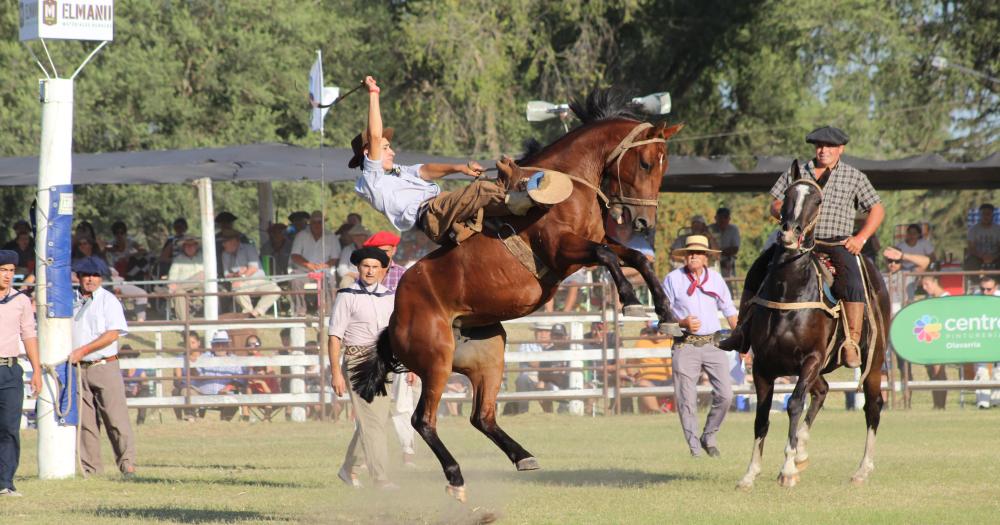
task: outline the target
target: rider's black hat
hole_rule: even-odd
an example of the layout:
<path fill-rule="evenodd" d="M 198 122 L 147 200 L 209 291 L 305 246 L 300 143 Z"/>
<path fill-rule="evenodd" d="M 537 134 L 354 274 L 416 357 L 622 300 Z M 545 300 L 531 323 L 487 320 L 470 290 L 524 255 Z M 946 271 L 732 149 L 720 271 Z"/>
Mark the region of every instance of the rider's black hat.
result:
<path fill-rule="evenodd" d="M 830 126 L 824 126 L 814 130 L 806 136 L 805 142 L 813 144 L 820 143 L 830 144 L 836 146 L 845 145 L 850 141 L 848 135 L 843 131 L 838 128 Z"/>

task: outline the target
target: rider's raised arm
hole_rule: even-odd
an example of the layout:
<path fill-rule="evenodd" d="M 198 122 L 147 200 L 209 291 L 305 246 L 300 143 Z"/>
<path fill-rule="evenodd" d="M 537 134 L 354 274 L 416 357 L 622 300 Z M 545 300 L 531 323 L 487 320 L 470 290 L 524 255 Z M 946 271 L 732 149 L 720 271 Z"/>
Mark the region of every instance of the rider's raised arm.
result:
<path fill-rule="evenodd" d="M 376 81 L 372 76 L 367 76 L 364 82 L 368 89 L 369 93 L 369 103 L 368 126 L 367 130 L 369 150 L 367 155 L 370 160 L 377 161 L 381 160 L 382 154 L 383 136 L 382 138 L 383 130 L 382 120 L 380 112 L 379 95 L 380 89 L 377 85 Z"/>

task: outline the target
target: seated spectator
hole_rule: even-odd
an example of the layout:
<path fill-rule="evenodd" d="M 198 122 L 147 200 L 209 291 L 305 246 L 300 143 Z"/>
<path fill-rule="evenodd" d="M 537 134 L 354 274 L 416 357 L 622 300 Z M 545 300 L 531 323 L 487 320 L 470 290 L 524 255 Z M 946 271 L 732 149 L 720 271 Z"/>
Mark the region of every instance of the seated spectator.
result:
<path fill-rule="evenodd" d="M 128 234 L 127 227 L 123 221 L 117 221 L 112 224 L 112 242 L 108 244 L 106 251 L 107 258 L 110 266 L 116 269 L 120 275 L 127 275 L 128 271 L 130 258 L 145 251 L 142 247 L 137 244 Z"/>
<path fill-rule="evenodd" d="M 741 242 L 739 228 L 731 223 L 731 212 L 729 208 L 725 207 L 718 207 L 715 217 L 715 222 L 708 227 L 712 237 L 718 241 L 721 252 L 720 257 L 720 272 L 724 278 L 731 278 L 736 276 L 736 262 Z"/>
<path fill-rule="evenodd" d="M 13 234 L 12 238 L 3 245 L 2 249 L 7 250 L 16 250 L 17 243 L 16 242 L 19 235 L 26 233 L 31 241 L 29 244 L 34 245 L 34 238 L 33 240 L 30 224 L 27 220 L 22 219 L 15 222 L 13 226 L 12 225 Z"/>
<path fill-rule="evenodd" d="M 309 212 L 303 211 L 296 211 L 289 214 L 287 217 L 289 224 L 287 228 L 286 235 L 289 239 L 293 239 L 299 232 L 303 231 L 307 228 L 310 217 Z"/>
<path fill-rule="evenodd" d="M 175 255 L 168 275 L 169 283 L 167 287 L 170 294 L 177 294 L 170 301 L 176 318 L 183 321 L 189 319 L 193 301 L 194 309 L 199 309 L 203 301 L 201 297 L 189 299 L 186 294 L 203 290 L 204 267 L 200 245 L 200 239 L 192 236 L 186 236 L 179 240 L 181 248 L 179 253 Z"/>
<path fill-rule="evenodd" d="M 176 218 L 172 224 L 173 235 L 169 236 L 161 249 L 159 259 L 159 268 L 158 275 L 164 275 L 169 271 L 170 265 L 174 257 L 181 252 L 180 242 L 187 236 L 188 226 L 186 219 L 182 218 Z"/>
<path fill-rule="evenodd" d="M 981 276 L 979 284 L 980 292 L 982 295 L 993 296 L 1000 296 L 1000 288 L 998 290 L 996 278 L 991 276 Z"/>
<path fill-rule="evenodd" d="M 340 244 L 336 235 L 325 231 L 325 223 L 323 214 L 319 211 L 314 211 L 310 217 L 307 229 L 296 234 L 291 247 L 290 264 L 295 273 L 301 273 L 322 272 L 328 304 L 332 304 L 332 297 L 336 290 L 335 276 L 332 272 L 337 266 L 338 261 L 341 257 Z M 305 296 L 297 293 L 293 298 L 293 309 L 296 316 L 301 317 L 306 315 L 306 305 Z M 292 290 L 301 291 L 305 290 L 305 285 L 312 281 L 306 278 L 292 280 Z"/>
<path fill-rule="evenodd" d="M 968 242 L 967 255 L 963 268 L 970 271 L 999 269 L 998 260 L 1000 260 L 1000 226 L 994 222 L 995 207 L 989 203 L 980 205 L 979 212 L 979 222 L 968 229 Z"/>
<path fill-rule="evenodd" d="M 195 362 L 202 353 L 203 347 L 201 338 L 196 332 L 189 332 L 185 342 L 185 351 L 189 363 Z M 185 389 L 189 384 L 185 375 L 185 370 L 183 367 L 174 369 L 173 374 L 173 386 L 171 396 L 179 396 L 184 395 Z M 192 409 L 185 409 L 175 408 L 174 410 L 177 421 L 185 420 L 193 421 L 195 416 L 195 411 Z M 190 368 L 192 375 L 195 373 L 194 368 Z"/>
<path fill-rule="evenodd" d="M 106 259 L 105 255 L 103 251 L 90 235 L 82 235 L 76 237 L 73 242 L 71 250 L 71 257 L 73 261 L 91 256 L 95 256 L 102 259 Z"/>
<path fill-rule="evenodd" d="M 628 369 L 635 385 L 639 387 L 662 387 L 672 385 L 672 360 L 668 357 L 646 357 L 637 359 L 634 363 L 642 366 Z M 657 324 L 652 326 L 643 328 L 639 334 L 644 338 L 636 341 L 636 348 L 670 348 L 672 344 L 670 337 L 661 337 L 658 333 Z M 641 413 L 657 413 L 663 411 L 657 396 L 650 395 L 639 397 L 638 404 Z M 673 405 L 672 399 L 668 398 L 666 402 L 667 407 Z"/>
<path fill-rule="evenodd" d="M 353 212 L 348 214 L 343 224 L 336 229 L 334 233 L 339 237 L 341 248 L 345 248 L 353 243 L 353 240 L 348 232 L 355 225 L 362 225 L 362 217 L 358 214 Z"/>
<path fill-rule="evenodd" d="M 261 251 L 262 260 L 268 261 L 267 267 L 268 275 L 288 275 L 288 269 L 292 243 L 287 235 L 287 228 L 285 224 L 279 223 L 274 223 L 268 229 L 268 239 L 262 244 Z"/>
<path fill-rule="evenodd" d="M 99 253 L 103 257 L 104 257 L 102 245 L 99 241 L 93 226 L 89 221 L 80 221 L 77 226 L 72 240 L 74 244 L 81 238 L 85 237 L 90 239 L 94 246 L 95 252 Z"/>
<path fill-rule="evenodd" d="M 570 366 L 569 361 L 547 361 L 540 363 L 539 379 L 545 385 L 547 390 L 557 391 L 569 388 L 569 373 L 565 370 L 554 370 L 560 368 L 566 368 Z M 567 342 L 569 338 L 566 326 L 560 323 L 552 324 L 551 339 L 552 344 L 547 347 L 545 351 L 569 350 L 570 346 Z M 544 412 L 552 412 L 552 401 L 540 401 Z M 559 401 L 558 413 L 564 413 L 568 411 L 568 401 Z"/>
<path fill-rule="evenodd" d="M 16 268 L 16 272 L 26 277 L 34 274 L 36 262 L 36 255 L 33 237 L 27 232 L 19 232 L 14 239 L 3 248 L 18 253 L 18 262 Z"/>
<path fill-rule="evenodd" d="M 949 296 L 950 294 L 941 287 L 937 276 L 930 275 L 926 275 L 921 278 L 921 285 L 926 292 L 929 298 L 935 298 Z M 926 366 L 927 373 L 931 381 L 942 381 L 947 380 L 947 376 L 946 365 L 940 364 Z M 943 410 L 946 408 L 947 390 L 937 390 L 932 391 L 933 403 L 933 408 Z"/>
<path fill-rule="evenodd" d="M 904 240 L 896 244 L 894 247 L 904 254 L 920 255 L 928 258 L 929 262 L 933 262 L 935 249 L 932 243 L 928 240 L 923 238 L 922 233 L 922 227 L 918 224 L 914 223 L 908 225 L 906 231 Z M 906 260 L 901 261 L 903 271 L 911 272 L 915 271 L 916 263 Z"/>
<path fill-rule="evenodd" d="M 246 380 L 227 376 L 245 375 L 245 368 L 238 366 L 217 366 L 196 367 L 191 374 L 198 377 L 192 379 L 190 389 L 192 395 L 230 395 L 244 393 L 246 389 Z M 211 351 L 203 353 L 199 358 L 208 357 L 223 357 L 231 355 L 230 348 L 231 342 L 227 332 L 219 329 L 213 336 L 211 342 Z M 231 421 L 239 408 L 235 405 L 226 405 L 221 408 L 221 420 Z M 206 409 L 200 409 L 198 415 L 203 416 Z M 188 393 L 182 391 L 181 395 Z"/>
<path fill-rule="evenodd" d="M 350 264 L 350 258 L 354 250 L 362 248 L 364 243 L 371 235 L 364 227 L 359 224 L 355 224 L 348 229 L 341 238 L 345 236 L 351 242 L 342 248 L 339 261 L 337 268 L 338 288 L 343 288 L 350 287 L 359 277 L 356 265 Z"/>
<path fill-rule="evenodd" d="M 121 371 L 124 381 L 126 397 L 150 397 L 153 395 L 155 384 L 145 380 L 150 377 L 155 377 L 155 370 L 137 369 L 130 369 L 122 368 Z M 139 358 L 141 355 L 139 351 L 132 348 L 131 345 L 125 344 L 119 348 L 119 357 L 125 359 Z M 136 424 L 140 425 L 144 423 L 146 416 L 147 408 L 138 408 L 137 413 Z"/>
<path fill-rule="evenodd" d="M 239 236 L 234 232 L 223 232 L 222 237 L 222 244 L 223 248 L 222 261 L 224 272 L 224 277 L 234 279 L 231 283 L 232 290 L 241 292 L 262 291 L 271 293 L 260 296 L 256 305 L 253 305 L 250 295 L 239 295 L 234 299 L 244 312 L 255 318 L 264 316 L 270 308 L 277 300 L 281 290 L 276 284 L 267 279 L 260 265 L 258 253 L 251 245 L 241 242 Z"/>
<path fill-rule="evenodd" d="M 545 390 L 549 389 L 547 384 L 540 379 L 538 369 L 540 365 L 539 361 L 521 363 L 524 367 L 535 369 L 522 371 L 515 380 L 516 392 Z M 551 347 L 552 324 L 536 322 L 533 327 L 535 343 L 523 343 L 518 347 L 518 352 L 542 352 Z M 527 413 L 529 409 L 529 402 L 524 401 L 507 402 L 504 408 L 504 415 L 513 415 Z M 543 401 L 542 408 L 547 412 L 552 412 L 551 402 L 546 405 Z"/>
<path fill-rule="evenodd" d="M 280 385 L 274 369 L 268 366 L 256 366 L 251 368 L 251 373 L 262 377 L 251 379 L 249 383 L 251 393 L 275 393 L 280 391 Z M 260 338 L 255 335 L 249 335 L 246 340 L 246 346 L 251 356 L 262 356 L 264 355 L 260 349 L 262 345 Z"/>

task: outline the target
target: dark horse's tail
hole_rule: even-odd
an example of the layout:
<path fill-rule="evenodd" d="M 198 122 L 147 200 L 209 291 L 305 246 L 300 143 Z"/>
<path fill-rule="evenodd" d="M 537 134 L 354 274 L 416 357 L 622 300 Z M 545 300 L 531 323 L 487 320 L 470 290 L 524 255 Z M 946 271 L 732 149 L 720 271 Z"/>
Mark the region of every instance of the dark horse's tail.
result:
<path fill-rule="evenodd" d="M 402 364 L 392 353 L 387 329 L 379 335 L 376 345 L 376 351 L 370 353 L 360 361 L 355 363 L 350 378 L 353 389 L 364 401 L 371 402 L 378 395 L 387 395 L 386 384 L 390 373 L 398 373 L 405 370 Z"/>

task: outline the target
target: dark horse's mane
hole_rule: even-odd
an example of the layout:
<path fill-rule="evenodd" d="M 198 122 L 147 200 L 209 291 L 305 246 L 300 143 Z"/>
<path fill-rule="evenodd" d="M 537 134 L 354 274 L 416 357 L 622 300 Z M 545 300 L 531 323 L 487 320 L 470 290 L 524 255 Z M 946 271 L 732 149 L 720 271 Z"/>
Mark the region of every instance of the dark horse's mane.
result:
<path fill-rule="evenodd" d="M 623 89 L 615 87 L 608 88 L 594 88 L 583 101 L 576 99 L 570 103 L 570 109 L 580 120 L 584 125 L 598 121 L 622 118 L 640 121 L 644 120 L 639 106 L 633 103 L 631 94 Z"/>

